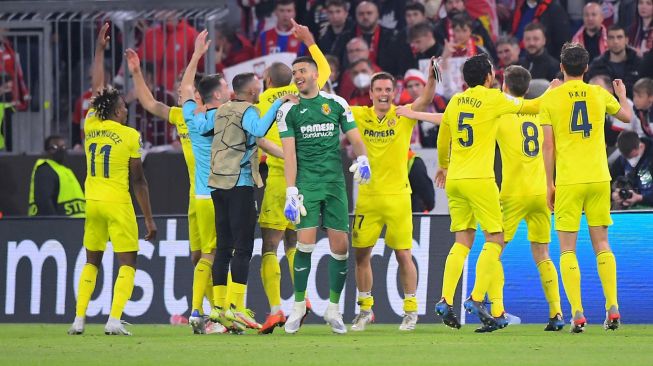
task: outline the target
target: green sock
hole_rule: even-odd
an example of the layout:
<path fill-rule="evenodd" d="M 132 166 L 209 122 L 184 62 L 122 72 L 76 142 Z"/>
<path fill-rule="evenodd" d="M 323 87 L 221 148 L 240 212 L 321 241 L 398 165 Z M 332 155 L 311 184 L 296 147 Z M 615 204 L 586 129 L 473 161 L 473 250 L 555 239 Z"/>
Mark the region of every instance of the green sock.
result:
<path fill-rule="evenodd" d="M 346 280 L 347 270 L 347 254 L 340 255 L 332 253 L 329 259 L 328 270 L 329 275 L 330 297 L 330 302 L 335 304 L 339 303 L 340 297 Z"/>
<path fill-rule="evenodd" d="M 299 242 L 297 246 L 298 249 L 295 254 L 294 259 L 294 267 L 293 265 L 294 277 L 295 301 L 298 302 L 304 301 L 307 284 L 311 268 L 311 252 L 305 252 L 300 249 L 301 247 Z"/>

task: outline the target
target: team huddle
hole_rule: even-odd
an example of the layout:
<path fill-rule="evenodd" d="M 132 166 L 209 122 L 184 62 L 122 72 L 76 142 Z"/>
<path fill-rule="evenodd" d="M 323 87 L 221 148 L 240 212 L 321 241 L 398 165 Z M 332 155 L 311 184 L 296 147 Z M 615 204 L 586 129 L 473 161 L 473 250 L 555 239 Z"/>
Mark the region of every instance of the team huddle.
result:
<path fill-rule="evenodd" d="M 197 75 L 197 66 L 211 44 L 206 30 L 198 34 L 193 55 L 179 83 L 179 107 L 170 107 L 155 100 L 145 83 L 136 51 L 128 49 L 125 56 L 139 102 L 152 114 L 165 119 L 177 127 L 190 180 L 188 219 L 191 256 L 194 269 L 190 323 L 195 334 L 255 331 L 269 335 L 277 326 L 292 334 L 298 332 L 311 309 L 307 287 L 318 226 L 326 230 L 331 252 L 328 264 L 329 303 L 323 317 L 334 333 L 348 332 L 338 306 L 347 275 L 350 223 L 341 155 L 341 132 L 351 145 L 356 158 L 349 170 L 360 187 L 351 226 L 359 310 L 349 330 L 362 331 L 374 321 L 371 255 L 385 225 L 385 244 L 395 252 L 404 294 L 404 314 L 399 331 L 412 331 L 418 322 L 417 275 L 411 252 L 413 233 L 408 162 L 411 134 L 418 120 L 439 124 L 436 185 L 446 191 L 455 241 L 446 260 L 441 297 L 434 310 L 448 327 L 461 328 L 453 309 L 454 295 L 479 224 L 486 240 L 477 262 L 474 287 L 464 306 L 467 311 L 478 316 L 482 324 L 476 332 L 492 332 L 509 325 L 503 303 L 504 274 L 500 256 L 523 218 L 527 222 L 528 238 L 549 309 L 547 331 L 560 331 L 564 326 L 557 272 L 549 254 L 552 211 L 561 247 L 560 268 L 564 289 L 571 306 L 571 332 L 583 332 L 586 323 L 580 293 L 580 273 L 575 251 L 582 213 L 585 212 L 606 302 L 605 329 L 617 329 L 621 323 L 617 300 L 616 263 L 606 237 L 610 219 L 610 176 L 604 149 L 604 124 L 606 112 L 627 123 L 631 117 L 624 84 L 616 79 L 613 84 L 618 100 L 603 89 L 583 82 L 590 55 L 578 44 L 566 44 L 560 56 L 564 82 L 554 81 L 541 97 L 524 100 L 532 75 L 519 65 L 506 68 L 503 92 L 492 88 L 495 70 L 485 54 L 468 58 L 462 69 L 467 90 L 452 97 L 443 114 L 424 112 L 433 99 L 440 69 L 434 61 L 423 93 L 409 106 L 395 106 L 395 77 L 382 71 L 372 76 L 370 86 L 371 107 L 350 107 L 342 97 L 320 91 L 332 72 L 307 27 L 294 23 L 293 34 L 307 46 L 310 56 L 296 58 L 291 67 L 277 62 L 266 68 L 262 83 L 252 72 L 234 76 L 231 91 L 222 75 Z M 94 98 L 86 119 L 87 176 L 85 185 L 87 212 L 84 235 L 87 260 L 80 277 L 76 315 L 68 334 L 83 334 L 86 314 L 108 239 L 121 262 L 105 334 L 131 335 L 120 316 L 133 291 L 138 245 L 138 229 L 129 191 L 129 178 L 146 221 L 146 241 L 157 236 L 149 201 L 148 185 L 143 173 L 139 133 L 125 125 L 128 111 L 118 90 L 103 87 L 103 56 L 108 37 L 106 24 L 98 36 L 92 78 Z M 258 221 L 263 239 L 260 274 L 271 311 L 262 325 L 244 303 L 257 218 L 253 189 L 264 186 L 259 172 L 260 150 L 265 151 L 268 173 Z M 281 270 L 276 253 L 282 239 L 294 288 L 294 304 L 288 317 L 281 309 Z M 494 174 L 495 144 L 499 144 L 504 178 L 499 191 Z M 205 315 L 202 303 L 207 299 L 212 311 Z"/>

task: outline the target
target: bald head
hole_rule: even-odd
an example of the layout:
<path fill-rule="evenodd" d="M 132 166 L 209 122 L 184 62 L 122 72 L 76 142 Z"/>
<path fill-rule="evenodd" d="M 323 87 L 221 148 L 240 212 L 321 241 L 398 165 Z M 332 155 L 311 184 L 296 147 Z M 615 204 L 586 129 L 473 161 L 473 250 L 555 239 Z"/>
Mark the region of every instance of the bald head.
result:
<path fill-rule="evenodd" d="M 356 19 L 357 23 L 363 32 L 367 33 L 372 32 L 378 23 L 379 15 L 379 11 L 377 5 L 372 2 L 368 1 L 362 1 L 356 8 Z"/>
<path fill-rule="evenodd" d="M 347 58 L 350 64 L 357 60 L 361 59 L 365 59 L 369 58 L 370 53 L 368 44 L 361 38 L 356 37 L 351 39 L 346 46 Z"/>
<path fill-rule="evenodd" d="M 583 7 L 583 20 L 584 26 L 587 31 L 592 34 L 598 32 L 601 26 L 604 19 L 601 7 L 598 3 L 590 2 Z"/>
<path fill-rule="evenodd" d="M 292 70 L 286 64 L 279 62 L 275 62 L 269 66 L 265 73 L 266 77 L 266 83 L 268 87 L 276 88 L 286 86 L 291 84 L 292 78 Z"/>

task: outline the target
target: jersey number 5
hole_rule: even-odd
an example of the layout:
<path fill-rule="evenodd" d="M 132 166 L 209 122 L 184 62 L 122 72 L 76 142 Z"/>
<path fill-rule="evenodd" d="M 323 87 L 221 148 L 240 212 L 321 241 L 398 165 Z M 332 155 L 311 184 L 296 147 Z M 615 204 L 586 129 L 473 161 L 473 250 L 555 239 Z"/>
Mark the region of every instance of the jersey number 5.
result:
<path fill-rule="evenodd" d="M 458 120 L 458 132 L 463 133 L 463 131 L 466 131 L 466 139 L 459 136 L 458 141 L 462 147 L 468 147 L 472 146 L 474 138 L 472 126 L 469 124 L 465 123 L 465 120 L 474 118 L 474 114 L 470 113 L 460 112 Z"/>
<path fill-rule="evenodd" d="M 99 153 L 104 155 L 103 166 L 103 173 L 104 178 L 109 178 L 109 160 L 111 149 L 111 145 L 105 145 L 100 148 Z M 95 164 L 95 160 L 97 148 L 97 143 L 93 143 L 89 145 L 90 161 L 90 172 L 91 176 L 95 176 L 96 174 Z"/>
<path fill-rule="evenodd" d="M 523 144 L 523 151 L 526 156 L 531 157 L 536 157 L 540 150 L 538 138 L 538 130 L 536 125 L 532 122 L 527 121 L 522 124 L 522 135 L 524 139 Z"/>
<path fill-rule="evenodd" d="M 591 123 L 589 121 L 587 109 L 586 101 L 575 101 L 573 107 L 570 128 L 571 132 L 574 133 L 582 132 L 584 138 L 589 138 L 592 127 Z"/>

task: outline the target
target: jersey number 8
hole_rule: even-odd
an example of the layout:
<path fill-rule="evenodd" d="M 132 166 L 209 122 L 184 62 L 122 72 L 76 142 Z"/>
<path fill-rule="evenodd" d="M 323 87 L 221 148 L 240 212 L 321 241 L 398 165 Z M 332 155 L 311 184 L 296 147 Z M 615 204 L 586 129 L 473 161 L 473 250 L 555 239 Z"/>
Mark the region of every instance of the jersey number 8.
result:
<path fill-rule="evenodd" d="M 523 144 L 523 151 L 526 156 L 531 157 L 536 157 L 540 150 L 538 138 L 538 130 L 536 124 L 532 122 L 526 121 L 522 125 L 521 131 L 524 139 Z"/>
<path fill-rule="evenodd" d="M 103 173 L 104 178 L 109 178 L 109 159 L 112 146 L 110 145 L 105 145 L 100 148 L 99 153 L 104 155 L 103 166 Z M 90 172 L 91 176 L 95 176 L 96 174 L 95 164 L 95 160 L 97 148 L 97 143 L 93 143 L 89 145 L 90 160 L 91 158 L 90 165 Z"/>

